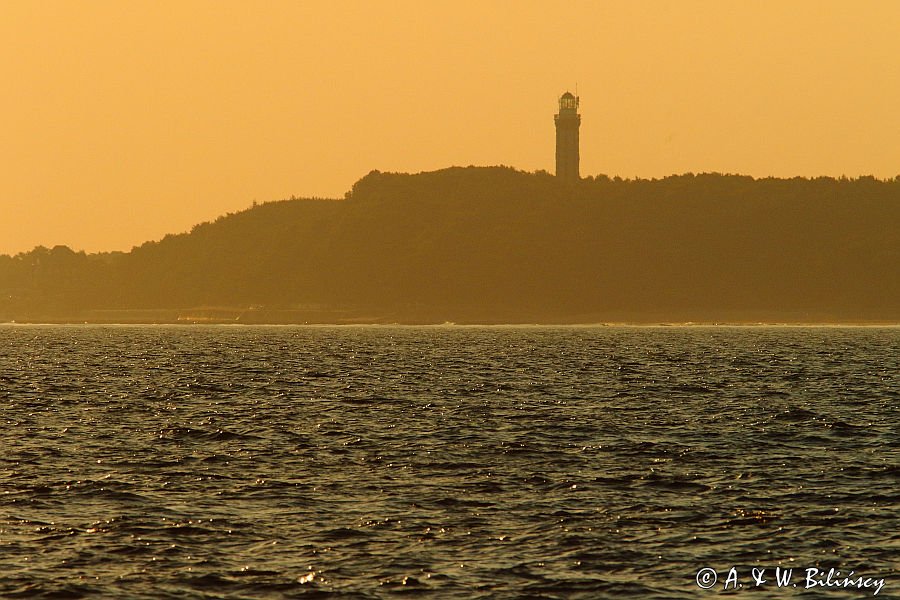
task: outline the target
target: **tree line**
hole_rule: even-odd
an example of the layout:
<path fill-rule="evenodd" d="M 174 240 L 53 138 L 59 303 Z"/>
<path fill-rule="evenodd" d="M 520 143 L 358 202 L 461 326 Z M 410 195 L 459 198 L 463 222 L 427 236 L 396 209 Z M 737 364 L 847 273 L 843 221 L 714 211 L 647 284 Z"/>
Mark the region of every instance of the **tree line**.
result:
<path fill-rule="evenodd" d="M 0 319 L 78 318 L 91 310 L 182 309 L 201 307 L 255 308 L 286 311 L 303 321 L 303 311 L 377 319 L 417 322 L 467 321 L 482 322 L 672 321 L 771 320 L 785 321 L 900 320 L 900 178 L 764 178 L 719 174 L 686 174 L 657 179 L 623 179 L 598 176 L 567 184 L 544 172 L 527 173 L 506 167 L 467 167 L 416 174 L 370 172 L 341 199 L 292 199 L 261 204 L 124 252 L 88 254 L 60 246 L 0 257 Z"/>

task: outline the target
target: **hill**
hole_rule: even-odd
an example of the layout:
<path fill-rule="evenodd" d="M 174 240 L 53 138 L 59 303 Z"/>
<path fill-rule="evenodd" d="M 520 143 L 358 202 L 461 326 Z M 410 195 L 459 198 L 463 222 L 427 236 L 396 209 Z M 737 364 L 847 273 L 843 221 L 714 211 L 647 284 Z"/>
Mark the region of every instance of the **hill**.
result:
<path fill-rule="evenodd" d="M 724 174 L 680 175 L 657 180 L 590 178 L 568 185 L 545 173 L 525 173 L 503 167 L 468 167 L 412 175 L 372 172 L 358 181 L 342 200 L 296 199 L 266 203 L 122 253 L 86 255 L 61 246 L 0 258 L 0 319 L 129 321 L 212 320 L 255 322 L 601 322 L 605 321 L 784 322 L 900 322 L 900 179 L 762 179 Z"/>

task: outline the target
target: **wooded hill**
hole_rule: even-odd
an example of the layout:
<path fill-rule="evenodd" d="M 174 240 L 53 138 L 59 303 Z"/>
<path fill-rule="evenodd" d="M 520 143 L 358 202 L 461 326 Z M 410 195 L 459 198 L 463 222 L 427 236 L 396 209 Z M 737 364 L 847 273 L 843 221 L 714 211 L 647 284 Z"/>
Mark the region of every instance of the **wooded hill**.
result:
<path fill-rule="evenodd" d="M 569 185 L 546 173 L 526 173 L 503 167 L 468 167 L 412 175 L 372 172 L 357 182 L 343 200 L 294 199 L 262 204 L 121 253 L 84 254 L 59 246 L 0 258 L 0 320 L 168 321 L 177 319 L 258 322 L 675 322 L 900 322 L 900 177 L 887 181 L 870 178 L 763 179 L 721 174 L 683 175 L 654 180 L 595 177 Z"/>

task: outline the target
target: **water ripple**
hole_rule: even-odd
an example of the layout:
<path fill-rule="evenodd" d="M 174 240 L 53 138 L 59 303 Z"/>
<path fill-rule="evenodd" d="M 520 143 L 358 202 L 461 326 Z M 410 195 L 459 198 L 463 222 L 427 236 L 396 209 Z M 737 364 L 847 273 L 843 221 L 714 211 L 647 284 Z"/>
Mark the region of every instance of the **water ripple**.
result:
<path fill-rule="evenodd" d="M 0 326 L 0 396 L 4 401 L 0 475 L 0 596 L 9 597 L 84 598 L 105 597 L 203 598 L 314 597 L 380 598 L 401 595 L 447 598 L 688 598 L 697 595 L 694 575 L 701 566 L 839 565 L 900 584 L 896 558 L 900 545 L 900 330 L 893 328 L 718 328 L 98 327 Z M 828 597 L 860 597 L 832 589 Z"/>

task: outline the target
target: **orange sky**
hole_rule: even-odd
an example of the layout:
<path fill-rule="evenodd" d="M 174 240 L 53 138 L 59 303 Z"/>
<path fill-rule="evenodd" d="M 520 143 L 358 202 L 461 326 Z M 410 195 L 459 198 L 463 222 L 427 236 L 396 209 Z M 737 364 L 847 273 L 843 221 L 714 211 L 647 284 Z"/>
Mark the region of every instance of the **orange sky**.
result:
<path fill-rule="evenodd" d="M 556 97 L 577 83 L 582 102 L 582 174 L 658 177 L 674 173 L 712 171 L 761 175 L 900 175 L 900 3 L 893 0 L 623 1 L 282 2 L 214 1 L 83 1 L 45 2 L 6 0 L 0 4 L 0 192 L 0 254 L 60 244 L 90 251 L 124 249 L 259 202 L 297 195 L 339 197 L 369 170 L 416 172 L 454 165 L 510 165 L 524 170 L 553 169 Z"/>

